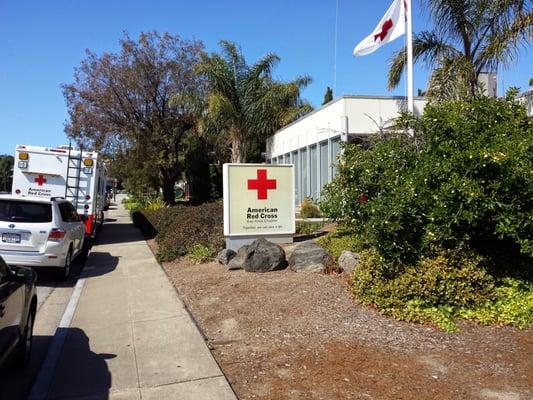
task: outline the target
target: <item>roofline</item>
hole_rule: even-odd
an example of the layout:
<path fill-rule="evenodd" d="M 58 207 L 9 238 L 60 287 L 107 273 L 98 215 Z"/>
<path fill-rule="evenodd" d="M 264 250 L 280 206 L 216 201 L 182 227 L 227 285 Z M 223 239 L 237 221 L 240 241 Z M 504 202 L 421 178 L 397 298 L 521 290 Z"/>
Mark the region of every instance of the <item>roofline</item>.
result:
<path fill-rule="evenodd" d="M 304 115 L 292 122 L 286 125 L 275 132 L 268 137 L 271 137 L 280 132 L 291 126 L 320 111 L 336 103 L 341 100 L 348 99 L 357 99 L 364 100 L 362 99 L 381 100 L 407 100 L 407 96 L 394 96 L 372 95 L 343 95 L 336 98 L 314 110 Z M 413 100 L 425 100 L 425 97 L 419 96 L 415 96 Z"/>

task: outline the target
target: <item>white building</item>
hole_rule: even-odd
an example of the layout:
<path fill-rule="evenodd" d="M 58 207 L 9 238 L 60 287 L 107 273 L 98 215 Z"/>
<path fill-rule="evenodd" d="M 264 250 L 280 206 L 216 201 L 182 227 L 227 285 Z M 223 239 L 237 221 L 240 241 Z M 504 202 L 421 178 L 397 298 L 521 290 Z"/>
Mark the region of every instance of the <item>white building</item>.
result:
<path fill-rule="evenodd" d="M 529 89 L 529 90 L 525 92 L 518 96 L 519 101 L 522 101 L 524 105 L 526 108 L 527 114 L 532 117 L 533 117 L 533 89 Z"/>
<path fill-rule="evenodd" d="M 272 163 L 290 163 L 295 165 L 295 199 L 298 204 L 306 197 L 310 197 L 317 201 L 324 185 L 332 180 L 336 173 L 335 163 L 340 150 L 341 141 L 356 140 L 378 132 L 382 129 L 388 128 L 399 115 L 400 110 L 407 110 L 406 97 L 360 96 L 344 96 L 338 98 L 283 128 L 267 139 L 267 160 Z M 423 98 L 415 98 L 415 114 L 419 115 L 423 112 L 426 102 Z"/>

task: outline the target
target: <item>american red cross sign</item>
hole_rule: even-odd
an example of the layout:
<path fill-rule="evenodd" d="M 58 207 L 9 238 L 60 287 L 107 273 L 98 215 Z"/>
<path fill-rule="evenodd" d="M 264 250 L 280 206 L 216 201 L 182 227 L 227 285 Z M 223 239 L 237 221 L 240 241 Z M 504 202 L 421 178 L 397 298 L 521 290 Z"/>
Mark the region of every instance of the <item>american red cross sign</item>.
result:
<path fill-rule="evenodd" d="M 248 190 L 257 190 L 257 200 L 268 200 L 268 190 L 275 190 L 277 187 L 277 183 L 276 179 L 267 179 L 267 169 L 257 169 L 257 179 L 248 179 L 247 184 Z"/>
<path fill-rule="evenodd" d="M 229 245 L 239 247 L 244 243 L 240 241 L 250 239 L 249 243 L 256 237 L 265 237 L 273 240 L 283 236 L 288 241 L 295 230 L 294 167 L 289 164 L 270 165 L 266 164 L 223 164 L 224 217 L 224 233 L 227 238 L 231 238 Z"/>
<path fill-rule="evenodd" d="M 47 180 L 43 175 L 39 175 L 38 177 L 34 179 L 34 183 L 35 182 L 39 185 L 37 186 L 42 186 L 43 184 L 47 182 Z"/>

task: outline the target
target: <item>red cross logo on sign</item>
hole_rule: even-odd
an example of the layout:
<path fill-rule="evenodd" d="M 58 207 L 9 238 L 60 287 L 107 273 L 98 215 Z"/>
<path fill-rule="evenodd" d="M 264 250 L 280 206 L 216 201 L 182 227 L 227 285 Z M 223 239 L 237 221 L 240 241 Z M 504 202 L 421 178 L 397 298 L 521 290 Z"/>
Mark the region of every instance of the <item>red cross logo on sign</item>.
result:
<path fill-rule="evenodd" d="M 43 175 L 39 175 L 38 177 L 34 179 L 34 183 L 35 182 L 39 185 L 37 186 L 42 186 L 43 184 L 47 182 L 47 178 L 46 180 Z"/>
<path fill-rule="evenodd" d="M 267 200 L 268 190 L 272 190 L 277 188 L 277 179 L 267 179 L 267 169 L 257 169 L 257 179 L 249 179 L 247 182 L 248 186 L 248 190 L 257 190 L 257 200 Z"/>

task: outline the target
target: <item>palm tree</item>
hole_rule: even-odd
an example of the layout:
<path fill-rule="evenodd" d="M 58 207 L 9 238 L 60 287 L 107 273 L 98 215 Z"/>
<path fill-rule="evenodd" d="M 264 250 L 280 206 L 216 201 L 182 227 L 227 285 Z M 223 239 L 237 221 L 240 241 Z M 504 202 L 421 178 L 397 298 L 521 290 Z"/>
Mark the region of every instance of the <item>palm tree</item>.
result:
<path fill-rule="evenodd" d="M 289 82 L 283 82 L 273 79 L 272 72 L 280 58 L 274 54 L 268 54 L 251 66 L 247 65 L 241 50 L 235 43 L 228 41 L 221 41 L 222 54 L 205 55 L 199 67 L 199 73 L 207 77 L 211 87 L 211 91 L 208 97 L 208 106 L 202 122 L 203 131 L 214 136 L 224 147 L 231 146 L 231 162 L 238 163 L 247 161 L 253 148 L 257 151 L 267 136 L 311 110 L 311 106 L 300 99 L 300 91 L 309 84 L 311 79 L 305 76 Z"/>
<path fill-rule="evenodd" d="M 533 0 L 427 0 L 427 9 L 433 21 L 434 30 L 417 33 L 413 39 L 413 61 L 421 61 L 433 70 L 428 87 L 428 96 L 436 100 L 454 99 L 476 95 L 478 88 L 478 76 L 484 72 L 496 72 L 499 66 L 506 67 L 516 59 L 522 47 L 533 40 Z M 406 52 L 405 47 L 393 56 L 388 78 L 389 89 L 395 88 L 399 83 L 406 61 Z"/>

